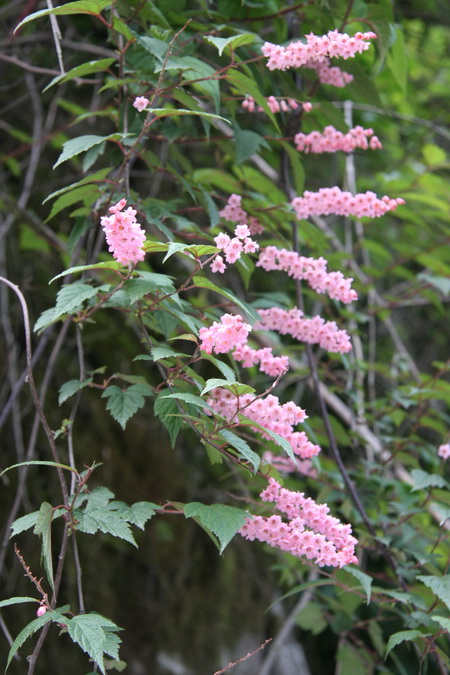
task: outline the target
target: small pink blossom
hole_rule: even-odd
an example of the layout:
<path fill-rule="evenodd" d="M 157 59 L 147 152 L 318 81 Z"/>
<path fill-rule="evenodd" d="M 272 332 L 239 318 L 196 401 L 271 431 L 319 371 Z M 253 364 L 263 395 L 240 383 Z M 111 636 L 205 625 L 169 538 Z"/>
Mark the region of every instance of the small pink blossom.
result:
<path fill-rule="evenodd" d="M 135 99 L 133 103 L 133 107 L 134 107 L 140 112 L 141 112 L 148 106 L 150 102 L 146 97 L 140 96 Z"/>
<path fill-rule="evenodd" d="M 347 191 L 343 191 L 338 187 L 322 188 L 317 192 L 305 191 L 302 197 L 296 197 L 291 203 L 298 219 L 305 219 L 312 215 L 335 215 L 376 218 L 380 217 L 390 210 L 395 210 L 399 205 L 404 204 L 404 200 L 400 198 L 394 199 L 384 195 L 380 200 L 374 192 L 368 191 L 364 193 L 353 194 Z"/>
<path fill-rule="evenodd" d="M 438 451 L 438 456 L 445 460 L 447 460 L 450 456 L 450 443 L 449 443 L 439 446 Z"/>
<path fill-rule="evenodd" d="M 43 616 L 47 611 L 47 607 L 44 605 L 40 605 L 40 606 L 37 610 L 36 615 L 39 617 Z"/>
<path fill-rule="evenodd" d="M 225 265 L 222 257 L 217 255 L 214 260 L 211 264 L 211 271 L 214 273 L 224 273 L 226 268 L 226 265 Z"/>
<path fill-rule="evenodd" d="M 129 206 L 124 212 L 123 210 L 126 205 L 126 200 L 122 199 L 115 205 L 110 207 L 109 211 L 112 215 L 108 217 L 105 216 L 101 218 L 101 225 L 104 229 L 106 240 L 109 246 L 109 251 L 112 252 L 114 258 L 122 264 L 135 264 L 140 261 L 144 260 L 145 253 L 142 247 L 145 241 L 146 236 L 144 231 L 136 220 L 136 211 Z"/>
<path fill-rule="evenodd" d="M 345 134 L 337 130 L 332 126 L 327 126 L 322 133 L 315 131 L 308 134 L 298 133 L 294 139 L 297 150 L 306 152 L 319 153 L 342 151 L 349 153 L 357 149 L 377 149 L 382 147 L 378 137 L 374 135 L 373 129 L 365 129 L 361 126 L 357 126 L 351 129 Z"/>

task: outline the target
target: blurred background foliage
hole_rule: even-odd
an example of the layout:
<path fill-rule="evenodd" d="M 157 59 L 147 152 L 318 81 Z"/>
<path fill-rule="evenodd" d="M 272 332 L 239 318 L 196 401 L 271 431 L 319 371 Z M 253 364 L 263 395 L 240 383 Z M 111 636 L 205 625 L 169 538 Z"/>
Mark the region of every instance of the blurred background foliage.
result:
<path fill-rule="evenodd" d="M 338 184 L 348 189 L 354 169 L 357 190 L 404 197 L 407 205 L 356 230 L 340 218 L 300 222 L 299 241 L 310 255 L 325 255 L 332 269 L 350 269 L 361 300 L 349 310 L 319 303 L 315 295 L 304 292 L 307 308 L 330 319 L 348 320 L 359 345 L 350 358 L 317 355 L 338 444 L 376 533 L 370 534 L 347 494 L 328 445 L 302 351 L 285 340 L 285 350 L 298 364 L 281 383 L 276 395 L 304 406 L 310 415 L 306 430 L 323 447 L 318 478 L 290 479 L 285 483 L 329 504 L 333 514 L 351 523 L 361 543 L 361 569 L 374 579 L 370 605 L 356 580 L 344 571 L 320 574 L 304 563 L 236 538 L 222 557 L 194 522 L 156 517 L 138 537 L 139 551 L 108 536 L 80 538 L 80 553 L 89 607 L 111 618 L 126 631 L 121 655 L 130 674 L 210 673 L 252 650 L 287 626 L 284 648 L 304 649 L 311 674 L 443 673 L 450 667 L 448 636 L 436 637 L 440 628 L 428 615 L 436 599 L 439 614 L 447 614 L 448 604 L 416 580 L 417 575 L 448 575 L 447 519 L 449 514 L 448 472 L 435 453 L 438 445 L 448 441 L 450 388 L 448 353 L 450 278 L 449 158 L 450 22 L 448 2 L 341 0 L 293 4 L 275 0 L 169 0 L 117 2 L 102 14 L 116 21 L 115 32 L 91 15 L 58 17 L 65 72 L 89 61 L 107 60 L 102 68 L 49 83 L 61 73 L 49 17 L 25 25 L 14 35 L 14 27 L 29 13 L 46 7 L 44 2 L 15 0 L 2 5 L 1 93 L 0 274 L 18 285 L 26 297 L 33 324 L 54 303 L 57 287 L 48 281 L 68 266 L 109 259 L 98 225 L 123 157 L 118 145 L 107 141 L 53 169 L 65 142 L 80 135 L 139 134 L 143 117 L 130 106 L 133 98 L 157 88 L 164 59 L 153 39 L 168 43 L 182 27 L 166 68 L 157 106 L 198 104 L 231 120 L 233 125 L 211 125 L 193 117 L 165 118 L 149 134 L 130 168 L 130 189 L 155 239 L 206 243 L 230 192 L 243 194 L 245 208 L 265 225 L 263 243 L 290 247 L 292 218 L 285 208 L 291 193 Z M 93 477 L 125 501 L 222 501 L 224 490 L 236 495 L 235 477 L 207 460 L 194 435 L 181 435 L 172 451 L 167 433 L 148 405 L 122 430 L 111 418 L 96 391 L 86 390 L 80 400 L 73 432 L 78 466 L 104 462 Z M 1 284 L 1 469 L 29 457 L 48 459 L 47 443 L 36 425 L 34 409 L 23 381 L 25 362 L 22 316 L 14 296 Z M 312 71 L 271 74 L 258 57 L 261 40 L 280 42 L 341 27 L 349 31 L 376 30 L 376 46 L 354 61 L 338 63 L 356 78 L 349 88 L 316 87 Z M 58 388 L 79 374 L 74 326 L 68 322 L 51 326 L 34 339 L 35 372 L 52 429 L 71 416 L 71 402 L 58 406 Z M 141 348 L 127 316 L 107 309 L 83 331 L 85 368 L 144 375 L 156 387 L 159 375 L 132 361 Z M 345 129 L 350 116 L 353 125 L 371 126 L 384 144 L 381 152 L 356 153 L 353 160 L 340 156 L 293 156 L 283 139 L 330 124 Z M 295 285 L 247 266 L 228 272 L 227 285 L 240 297 L 292 307 Z M 10 511 L 20 478 L 11 472 L 1 478 L 0 507 L 4 516 L 0 569 L 4 597 L 31 593 L 8 539 Z M 277 115 L 279 130 L 267 115 L 250 115 L 240 108 L 248 82 L 264 95 L 287 96 L 320 104 L 309 116 Z M 37 673 L 81 673 L 88 670 L 86 658 L 63 638 L 47 639 Z M 17 516 L 37 509 L 43 499 L 56 500 L 57 484 L 51 471 L 42 467 L 30 470 Z M 203 39 L 208 34 L 227 36 L 254 32 L 254 41 L 235 50 L 236 70 L 249 80 L 206 79 L 231 59 Z M 16 635 L 33 616 L 20 606 L 3 613 L 0 655 L 6 654 L 8 634 Z M 103 175 L 57 206 L 47 196 L 103 169 Z M 389 636 L 402 629 L 435 636 L 401 644 L 383 660 Z M 17 537 L 22 554 L 39 577 L 39 549 L 31 534 Z M 169 268 L 155 255 L 152 270 L 179 276 L 186 272 L 174 256 Z M 69 570 L 62 588 L 64 600 L 76 606 L 75 574 Z M 235 669 L 240 673 L 263 673 L 261 654 Z M 377 548 L 377 539 L 387 545 L 395 561 L 395 575 Z M 415 470 L 445 478 L 444 483 L 420 482 Z M 20 660 L 11 664 L 10 673 L 25 673 L 24 650 Z M 189 300 L 200 308 L 209 304 L 206 291 Z M 264 389 L 268 379 L 253 371 L 249 380 Z M 290 673 L 278 660 L 271 673 Z M 187 71 L 176 59 L 193 58 Z"/>

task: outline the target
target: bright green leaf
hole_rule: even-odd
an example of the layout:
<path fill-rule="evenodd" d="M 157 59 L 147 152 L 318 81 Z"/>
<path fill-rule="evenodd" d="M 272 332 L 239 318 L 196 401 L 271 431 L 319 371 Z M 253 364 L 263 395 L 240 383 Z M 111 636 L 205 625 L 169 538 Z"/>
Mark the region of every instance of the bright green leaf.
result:
<path fill-rule="evenodd" d="M 219 539 L 220 545 L 219 550 L 221 554 L 225 548 L 237 532 L 244 524 L 249 516 L 247 513 L 237 508 L 221 504 L 214 504 L 209 506 L 196 502 L 192 502 L 184 506 L 183 510 L 186 517 L 194 518 L 202 527 L 211 532 Z"/>

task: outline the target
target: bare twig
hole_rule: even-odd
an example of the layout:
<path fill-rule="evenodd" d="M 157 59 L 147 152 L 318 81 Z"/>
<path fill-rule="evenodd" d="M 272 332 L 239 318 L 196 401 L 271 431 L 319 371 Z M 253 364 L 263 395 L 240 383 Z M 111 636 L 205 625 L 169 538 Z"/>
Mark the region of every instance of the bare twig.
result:
<path fill-rule="evenodd" d="M 221 675 L 227 671 L 233 668 L 253 656 L 261 650 L 265 648 L 268 643 L 271 642 L 272 638 L 267 638 L 257 649 L 238 660 L 229 664 L 225 668 L 218 671 L 215 671 L 214 675 Z"/>

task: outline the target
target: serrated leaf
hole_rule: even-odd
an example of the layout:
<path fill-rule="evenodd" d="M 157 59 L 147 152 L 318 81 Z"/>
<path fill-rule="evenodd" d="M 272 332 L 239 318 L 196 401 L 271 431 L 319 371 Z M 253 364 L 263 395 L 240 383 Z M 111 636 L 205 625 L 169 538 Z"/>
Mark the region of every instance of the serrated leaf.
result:
<path fill-rule="evenodd" d="M 448 574 L 443 576 L 421 575 L 416 578 L 423 583 L 446 605 L 449 610 L 450 608 L 450 574 Z"/>
<path fill-rule="evenodd" d="M 93 378 L 89 378 L 83 381 L 77 380 L 70 380 L 65 383 L 61 386 L 59 390 L 58 403 L 60 405 L 69 398 L 82 389 L 90 384 L 93 380 Z"/>
<path fill-rule="evenodd" d="M 58 197 L 52 206 L 51 211 L 45 222 L 50 221 L 55 216 L 63 210 L 77 203 L 82 201 L 85 206 L 92 206 L 98 198 L 98 187 L 94 184 L 87 184 L 65 193 Z"/>
<path fill-rule="evenodd" d="M 121 140 L 130 135 L 131 134 L 125 134 L 115 133 L 107 136 L 87 135 L 82 136 L 66 141 L 63 145 L 63 150 L 57 161 L 53 166 L 54 169 L 64 162 L 84 152 L 97 145 L 109 140 Z"/>
<path fill-rule="evenodd" d="M 266 434 L 275 441 L 277 445 L 281 446 L 288 456 L 295 462 L 296 460 L 295 456 L 293 452 L 291 444 L 283 437 L 271 430 L 243 415 L 239 412 L 239 419 L 241 424 L 243 423 L 248 426 L 255 428 Z"/>
<path fill-rule="evenodd" d="M 387 646 L 386 651 L 385 658 L 387 657 L 390 651 L 398 645 L 405 641 L 412 641 L 419 637 L 426 638 L 430 633 L 423 633 L 417 630 L 407 630 L 405 631 L 400 631 L 390 636 Z"/>
<path fill-rule="evenodd" d="M 216 356 L 206 354 L 202 354 L 202 358 L 207 360 L 214 364 L 226 379 L 227 383 L 228 382 L 234 383 L 236 375 L 232 368 L 220 360 L 215 357 Z"/>
<path fill-rule="evenodd" d="M 13 521 L 11 525 L 11 533 L 10 538 L 22 532 L 35 527 L 39 513 L 40 512 L 36 511 L 21 517 Z"/>
<path fill-rule="evenodd" d="M 154 413 L 159 418 L 169 434 L 172 448 L 174 447 L 178 434 L 183 424 L 182 418 L 178 417 L 179 409 L 175 400 L 167 398 L 167 394 L 171 392 L 168 390 L 163 390 L 157 397 L 154 404 Z"/>
<path fill-rule="evenodd" d="M 15 32 L 26 23 L 48 15 L 68 15 L 85 14 L 100 15 L 101 11 L 112 5 L 112 0 L 75 0 L 77 1 L 67 3 L 62 6 L 55 7 L 51 9 L 40 10 L 29 15 L 17 25 L 14 31 Z"/>
<path fill-rule="evenodd" d="M 237 396 L 242 396 L 242 395 L 255 392 L 255 389 L 249 385 L 243 384 L 236 381 L 230 381 L 219 378 L 212 378 L 207 381 L 201 393 L 203 395 L 208 392 L 215 388 L 220 387 L 232 392 Z"/>
<path fill-rule="evenodd" d="M 422 489 L 426 489 L 432 487 L 446 487 L 448 484 L 446 480 L 441 476 L 437 474 L 431 474 L 426 472 L 419 469 L 414 469 L 411 471 L 411 475 L 414 481 L 414 485 L 411 490 L 413 492 Z"/>
<path fill-rule="evenodd" d="M 49 611 L 42 616 L 35 619 L 24 627 L 12 644 L 8 654 L 7 664 L 5 670 L 7 670 L 10 664 L 12 659 L 18 650 L 26 640 L 29 637 L 46 624 L 52 621 L 58 621 L 64 623 L 66 619 L 64 616 L 57 611 Z"/>
<path fill-rule="evenodd" d="M 220 543 L 219 552 L 222 553 L 225 548 L 237 532 L 244 524 L 249 516 L 247 513 L 237 508 L 221 504 L 214 504 L 209 506 L 196 502 L 192 502 L 183 507 L 185 517 L 190 517 L 196 519 L 202 527 L 211 532 L 217 537 Z"/>
<path fill-rule="evenodd" d="M 255 154 L 259 152 L 262 147 L 270 149 L 268 142 L 259 134 L 251 130 L 242 130 L 236 122 L 234 125 L 234 135 L 236 151 L 236 160 L 239 165 L 244 162 Z"/>
<path fill-rule="evenodd" d="M 43 502 L 40 507 L 35 526 L 34 533 L 41 536 L 42 540 L 41 549 L 41 559 L 43 562 L 49 584 L 54 591 L 53 565 L 52 554 L 51 526 L 54 512 L 50 503 Z"/>
<path fill-rule="evenodd" d="M 168 347 L 162 346 L 157 347 L 152 347 L 151 352 L 152 357 L 155 362 L 162 359 L 166 358 L 170 358 L 179 356 L 184 357 L 188 355 L 180 352 L 177 352 Z"/>
<path fill-rule="evenodd" d="M 232 447 L 236 449 L 239 454 L 253 466 L 253 473 L 256 473 L 260 464 L 260 457 L 253 451 L 245 440 L 229 430 L 222 430 L 219 435 L 221 437 L 225 439 Z"/>
<path fill-rule="evenodd" d="M 450 618 L 436 615 L 432 615 L 431 618 L 435 621 L 439 623 L 439 624 L 445 631 L 450 632 Z"/>
<path fill-rule="evenodd" d="M 147 51 L 157 58 L 161 64 L 163 63 L 169 46 L 167 43 L 159 39 L 147 36 L 141 36 L 136 33 L 134 34 L 136 41 L 136 43 L 143 47 Z"/>
<path fill-rule="evenodd" d="M 211 407 L 204 400 L 197 396 L 186 392 L 174 392 L 176 393 L 171 393 L 164 396 L 164 398 L 169 399 L 174 399 L 182 401 L 188 403 L 192 404 L 202 409 L 208 408 L 207 409 L 211 410 Z"/>
<path fill-rule="evenodd" d="M 56 84 L 60 84 L 76 77 L 83 77 L 87 75 L 108 69 L 117 59 L 115 57 L 111 58 L 108 58 L 86 62 L 75 67 L 63 74 L 56 77 L 44 88 L 43 93 Z"/>
<path fill-rule="evenodd" d="M 19 468 L 27 466 L 35 465 L 39 465 L 55 467 L 60 468 L 71 471 L 77 473 L 76 469 L 67 465 L 46 460 L 31 460 L 9 466 L 0 473 L 0 476 L 11 470 L 15 468 Z"/>
<path fill-rule="evenodd" d="M 147 108 L 146 111 L 151 113 L 160 118 L 166 117 L 183 116 L 199 116 L 203 118 L 210 119 L 217 119 L 225 122 L 231 125 L 231 121 L 226 118 L 217 114 L 208 113 L 203 111 L 198 111 L 186 109 L 176 108 L 171 108 L 168 107 L 164 108 Z"/>
<path fill-rule="evenodd" d="M 111 631 L 116 631 L 121 629 L 112 622 L 99 614 L 81 614 L 66 621 L 67 629 L 70 636 L 94 661 L 100 669 L 103 675 L 105 675 L 104 658 L 105 653 L 117 658 L 118 654 L 118 645 L 120 641 L 117 635 L 112 639 Z"/>
<path fill-rule="evenodd" d="M 60 316 L 64 314 L 68 314 L 81 308 L 83 304 L 83 302 L 93 297 L 97 294 L 98 289 L 92 286 L 80 282 L 76 282 L 62 287 L 58 293 L 55 308 L 56 313 Z"/>
<path fill-rule="evenodd" d="M 87 500 L 89 507 L 95 508 L 100 508 L 107 507 L 108 503 L 115 497 L 114 493 L 109 489 L 103 486 L 95 487 L 87 496 Z"/>
<path fill-rule="evenodd" d="M 161 507 L 154 503 L 145 501 L 140 501 L 142 502 L 137 502 L 129 506 L 130 512 L 128 518 L 128 522 L 140 528 L 140 529 L 144 529 L 146 522 L 152 518 L 158 511 Z"/>
<path fill-rule="evenodd" d="M 237 35 L 226 38 L 217 37 L 208 35 L 203 38 L 216 47 L 220 57 L 226 48 L 231 46 L 235 49 L 240 46 L 252 43 L 256 38 L 255 34 L 249 33 L 244 33 Z"/>
<path fill-rule="evenodd" d="M 108 386 L 102 394 L 102 398 L 108 398 L 108 402 L 106 408 L 111 414 L 114 419 L 125 429 L 127 422 L 138 410 L 144 406 L 145 402 L 145 396 L 149 395 L 148 389 L 138 384 L 134 384 L 124 390 L 115 385 Z"/>
<path fill-rule="evenodd" d="M 40 604 L 40 600 L 35 598 L 23 596 L 19 597 L 16 596 L 2 601 L 0 601 L 0 608 L 12 605 L 32 602 Z"/>
<path fill-rule="evenodd" d="M 101 270 L 117 270 L 124 266 L 120 263 L 113 261 L 110 262 L 98 263 L 89 265 L 79 266 L 72 267 L 65 270 L 54 277 L 49 281 L 49 284 L 58 279 L 70 275 L 80 273 L 84 272 L 84 271 L 96 269 Z"/>
<path fill-rule="evenodd" d="M 349 566 L 345 566 L 344 570 L 349 573 L 357 579 L 361 584 L 366 594 L 367 600 L 367 604 L 371 603 L 370 602 L 371 596 L 371 588 L 373 579 L 367 574 L 356 568 Z"/>
<path fill-rule="evenodd" d="M 105 534 L 110 534 L 115 537 L 122 539 L 137 547 L 137 545 L 129 524 L 120 517 L 120 515 L 113 511 L 105 508 L 93 507 L 89 505 L 85 510 L 75 509 L 74 514 L 78 521 L 77 530 L 89 534 L 95 534 L 98 530 Z"/>
<path fill-rule="evenodd" d="M 55 307 L 47 309 L 42 313 L 34 325 L 33 330 L 34 332 L 38 332 L 46 328 L 59 319 L 59 315 Z"/>

